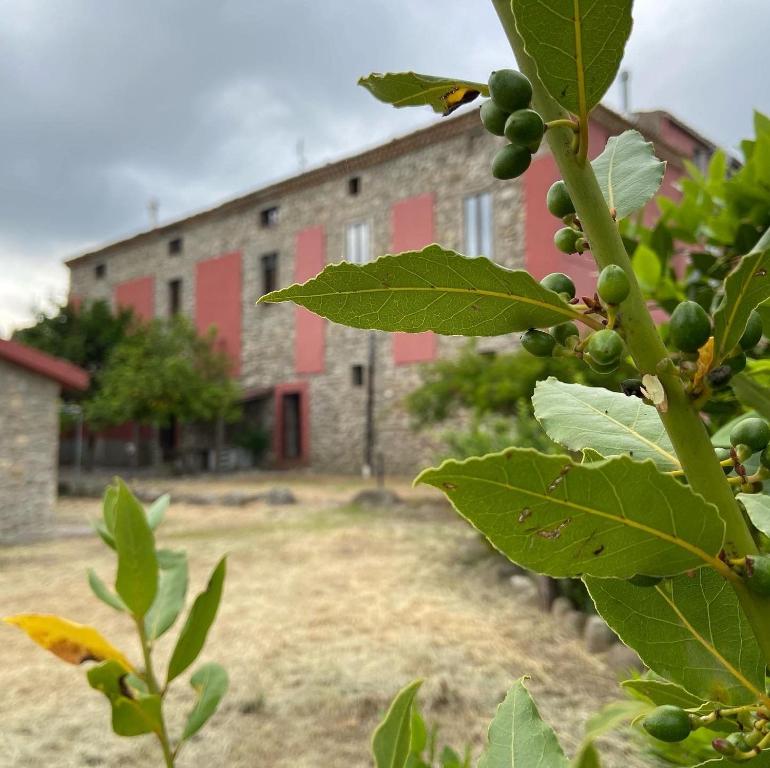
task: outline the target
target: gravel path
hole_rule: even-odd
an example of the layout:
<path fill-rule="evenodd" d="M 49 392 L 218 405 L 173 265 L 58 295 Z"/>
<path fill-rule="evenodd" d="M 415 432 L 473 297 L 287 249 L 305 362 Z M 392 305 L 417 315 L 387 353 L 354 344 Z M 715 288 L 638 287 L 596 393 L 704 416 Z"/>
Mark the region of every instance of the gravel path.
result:
<path fill-rule="evenodd" d="M 200 591 L 221 552 L 230 554 L 223 608 L 201 659 L 223 662 L 230 672 L 231 689 L 216 718 L 182 753 L 180 768 L 203 766 L 237 768 L 357 768 L 371 765 L 368 749 L 371 731 L 394 691 L 415 677 L 426 678 L 420 698 L 427 721 L 439 723 L 444 739 L 457 747 L 469 741 L 478 755 L 485 740 L 486 727 L 507 687 L 522 674 L 532 675 L 531 688 L 545 717 L 555 723 L 568 753 L 573 752 L 588 714 L 616 695 L 615 676 L 555 620 L 518 599 L 500 573 L 501 560 L 485 554 L 468 528 L 443 506 L 427 505 L 415 496 L 408 505 L 388 510 L 368 510 L 339 506 L 351 494 L 331 484 L 320 493 L 309 485 L 299 488 L 299 505 L 272 508 L 257 504 L 236 508 L 173 505 L 159 537 L 165 546 L 186 548 L 190 556 L 193 592 Z M 4 655 L 0 673 L 0 763 L 16 768 L 160 765 L 152 739 L 122 739 L 110 734 L 107 703 L 86 685 L 81 671 L 36 648 L 16 629 L 0 627 Z M 108 583 L 112 576 L 110 555 L 94 536 L 82 536 L 0 550 L 0 613 L 51 612 L 94 625 L 138 662 L 138 653 L 126 621 L 92 597 L 85 583 L 85 569 L 92 565 Z M 60 502 L 60 518 L 74 530 L 99 511 L 96 501 L 71 499 Z M 607 768 L 636 768 L 644 764 L 628 754 L 622 743 L 614 742 L 604 760 Z M 184 713 L 191 699 L 183 678 L 172 691 L 172 703 Z M 168 641 L 158 648 L 162 659 L 168 654 Z"/>

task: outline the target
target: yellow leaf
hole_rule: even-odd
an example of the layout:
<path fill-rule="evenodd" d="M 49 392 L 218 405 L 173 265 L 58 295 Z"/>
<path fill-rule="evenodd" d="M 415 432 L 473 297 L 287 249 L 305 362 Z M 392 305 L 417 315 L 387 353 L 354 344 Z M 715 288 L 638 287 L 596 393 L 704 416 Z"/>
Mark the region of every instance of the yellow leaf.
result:
<path fill-rule="evenodd" d="M 699 349 L 696 372 L 693 381 L 693 391 L 698 393 L 701 389 L 703 380 L 712 367 L 714 360 L 714 351 L 715 341 L 712 335 L 703 346 Z"/>
<path fill-rule="evenodd" d="M 132 671 L 133 667 L 124 655 L 107 641 L 97 630 L 89 626 L 76 623 L 54 615 L 46 614 L 20 614 L 3 618 L 4 622 L 18 627 L 27 633 L 31 639 L 47 650 L 71 664 L 79 664 L 89 660 L 100 661 L 111 659 L 119 663 L 127 671 Z"/>

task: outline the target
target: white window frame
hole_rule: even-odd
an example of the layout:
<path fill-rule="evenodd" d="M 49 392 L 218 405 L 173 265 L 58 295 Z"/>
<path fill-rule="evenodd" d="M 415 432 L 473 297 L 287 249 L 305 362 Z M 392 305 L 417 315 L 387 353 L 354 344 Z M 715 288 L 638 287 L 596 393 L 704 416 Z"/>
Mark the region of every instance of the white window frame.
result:
<path fill-rule="evenodd" d="M 371 225 L 368 220 L 360 220 L 346 224 L 343 248 L 343 260 L 357 264 L 364 264 L 372 261 Z"/>
<path fill-rule="evenodd" d="M 463 239 L 464 253 L 469 256 L 484 256 L 494 259 L 494 208 L 492 192 L 482 191 L 467 195 L 463 198 Z"/>

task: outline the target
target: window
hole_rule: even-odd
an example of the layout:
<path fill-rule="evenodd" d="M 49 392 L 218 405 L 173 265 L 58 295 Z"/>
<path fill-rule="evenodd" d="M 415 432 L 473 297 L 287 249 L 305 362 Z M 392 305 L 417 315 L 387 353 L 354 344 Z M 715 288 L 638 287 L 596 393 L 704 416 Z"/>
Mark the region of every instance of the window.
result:
<path fill-rule="evenodd" d="M 351 373 L 352 385 L 356 387 L 361 387 L 364 383 L 364 365 L 353 365 L 351 368 Z"/>
<path fill-rule="evenodd" d="M 695 147 L 693 154 L 693 161 L 697 168 L 703 173 L 707 173 L 710 156 L 710 152 L 704 147 Z"/>
<path fill-rule="evenodd" d="M 271 228 L 277 226 L 279 219 L 279 206 L 271 206 L 260 210 L 260 224 L 262 228 Z"/>
<path fill-rule="evenodd" d="M 469 256 L 483 255 L 493 259 L 493 232 L 492 197 L 490 193 L 481 193 L 481 194 L 465 197 L 464 205 L 465 254 Z"/>
<path fill-rule="evenodd" d="M 361 189 L 361 180 L 359 176 L 348 178 L 348 191 L 351 196 L 355 196 L 359 194 Z"/>
<path fill-rule="evenodd" d="M 180 313 L 181 309 L 182 291 L 182 279 L 175 279 L 168 282 L 168 298 L 169 316 L 173 317 Z"/>
<path fill-rule="evenodd" d="M 182 252 L 183 242 L 182 237 L 171 239 L 168 243 L 168 251 L 169 255 L 176 255 Z"/>
<path fill-rule="evenodd" d="M 274 252 L 265 254 L 261 256 L 262 288 L 262 295 L 272 292 L 278 287 L 277 272 L 277 268 L 278 254 Z M 269 306 L 269 304 L 265 304 L 262 306 Z"/>
<path fill-rule="evenodd" d="M 344 259 L 352 263 L 363 264 L 370 261 L 370 245 L 369 226 L 368 222 L 358 222 L 347 226 L 345 241 L 345 250 Z"/>
<path fill-rule="evenodd" d="M 106 275 L 106 264 L 100 263 L 95 266 L 94 270 L 94 274 L 96 279 L 103 279 Z"/>

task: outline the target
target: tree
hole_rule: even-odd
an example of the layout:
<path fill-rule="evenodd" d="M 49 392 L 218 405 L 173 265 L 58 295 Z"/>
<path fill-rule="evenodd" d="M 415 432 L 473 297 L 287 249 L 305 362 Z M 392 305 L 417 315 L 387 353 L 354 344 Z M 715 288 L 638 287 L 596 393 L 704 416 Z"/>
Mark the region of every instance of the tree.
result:
<path fill-rule="evenodd" d="M 238 386 L 230 377 L 230 363 L 225 354 L 215 348 L 215 332 L 200 337 L 188 319 L 179 316 L 167 321 L 156 320 L 137 328 L 114 348 L 98 378 L 98 389 L 86 404 L 86 418 L 91 424 L 107 426 L 130 422 L 158 427 L 166 426 L 174 422 L 209 422 L 237 418 Z"/>
<path fill-rule="evenodd" d="M 71 303 L 60 307 L 54 314 L 38 313 L 35 324 L 27 328 L 16 330 L 13 335 L 14 340 L 55 356 L 63 358 L 87 370 L 92 377 L 90 392 L 92 396 L 97 386 L 98 376 L 112 351 L 130 332 L 135 323 L 133 311 L 127 308 L 120 308 L 114 313 L 106 301 L 98 300 L 77 306 Z"/>

